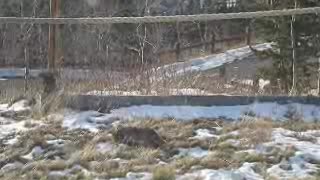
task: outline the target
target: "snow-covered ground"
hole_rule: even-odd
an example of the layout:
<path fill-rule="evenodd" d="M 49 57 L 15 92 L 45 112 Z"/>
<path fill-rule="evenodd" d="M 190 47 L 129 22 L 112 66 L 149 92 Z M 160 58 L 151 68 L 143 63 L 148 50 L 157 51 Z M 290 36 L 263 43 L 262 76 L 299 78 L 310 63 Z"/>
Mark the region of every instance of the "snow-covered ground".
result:
<path fill-rule="evenodd" d="M 257 154 L 262 156 L 268 154 L 266 151 L 267 147 L 273 147 L 271 148 L 279 147 L 282 149 L 291 148 L 291 149 L 295 148 L 296 150 L 293 155 L 287 160 L 283 159 L 280 163 L 265 167 L 266 168 L 264 173 L 261 169 L 261 164 L 257 162 L 248 163 L 248 162 L 243 163 L 240 167 L 226 170 L 227 169 L 208 169 L 194 170 L 188 173 L 181 175 L 176 175 L 176 179 L 181 180 L 197 179 L 214 180 L 241 180 L 245 179 L 250 180 L 277 179 L 291 179 L 318 179 L 313 177 L 319 170 L 319 165 L 318 167 L 320 152 L 320 131 L 318 130 L 309 131 L 301 133 L 300 135 L 305 135 L 316 139 L 313 143 L 305 140 L 300 140 L 293 136 L 298 133 L 280 128 L 275 128 L 272 133 L 272 138 L 270 142 L 262 143 L 255 149 L 250 149 L 246 151 L 253 154 Z M 180 149 L 180 155 L 188 156 L 199 159 L 204 158 L 213 152 L 209 152 L 197 147 L 198 148 Z M 153 175 L 149 173 L 140 173 L 140 179 L 151 180 Z M 131 173 L 129 173 L 126 178 L 121 178 L 121 180 L 135 180 Z"/>
<path fill-rule="evenodd" d="M 178 177 L 177 180 L 184 180 L 195 179 L 199 178 L 207 180 L 244 180 L 242 179 L 251 180 L 263 180 L 262 176 L 254 172 L 253 167 L 256 165 L 253 163 L 244 163 L 243 166 L 238 169 L 234 170 L 214 170 L 206 169 L 183 175 Z"/>
<path fill-rule="evenodd" d="M 158 122 L 163 118 L 168 117 L 183 121 L 188 120 L 206 118 L 213 118 L 221 116 L 237 119 L 243 117 L 245 113 L 250 109 L 251 117 L 269 117 L 284 120 L 286 119 L 285 114 L 293 109 L 304 118 L 311 120 L 318 118 L 319 107 L 308 105 L 299 104 L 281 105 L 272 103 L 262 104 L 257 103 L 249 106 L 211 107 L 158 107 L 146 106 L 123 108 L 113 111 L 109 114 L 100 113 L 95 111 L 77 112 L 66 110 L 61 125 L 67 128 L 64 133 L 61 128 L 59 132 L 67 136 L 60 136 L 56 134 L 45 135 L 45 145 L 35 144 L 22 152 L 21 157 L 30 162 L 46 157 L 53 153 L 58 153 L 55 158 L 59 159 L 59 155 L 66 147 L 66 145 L 72 143 L 69 138 L 74 141 L 80 138 L 88 138 L 81 130 L 75 140 L 71 132 L 81 129 L 88 129 L 94 139 L 89 139 L 90 145 L 94 142 L 96 142 L 94 150 L 103 154 L 107 153 L 116 154 L 123 150 L 124 146 L 116 144 L 112 141 L 108 141 L 106 135 L 102 136 L 105 140 L 100 142 L 95 140 L 95 136 L 98 136 L 105 131 L 109 133 L 110 128 L 131 121 L 121 121 L 120 119 L 130 120 L 137 118 L 159 118 L 154 122 Z M 210 180 L 218 180 L 222 179 L 231 180 L 240 180 L 244 179 L 253 180 L 261 180 L 271 176 L 280 179 L 286 179 L 309 178 L 314 177 L 319 170 L 320 158 L 320 130 L 311 130 L 303 132 L 296 132 L 282 128 L 271 128 L 271 137 L 267 142 L 262 142 L 254 147 L 249 147 L 245 150 L 239 149 L 234 153 L 242 153 L 257 154 L 263 156 L 274 156 L 270 153 L 270 149 L 278 148 L 283 151 L 290 148 L 295 152 L 289 157 L 278 162 L 271 164 L 261 171 L 261 163 L 257 162 L 245 162 L 236 167 L 230 168 L 211 169 L 207 167 L 200 167 L 196 165 L 187 172 L 182 174 L 177 172 L 176 179 L 185 180 L 200 178 Z M 8 146 L 16 144 L 19 137 L 18 133 L 29 131 L 34 128 L 26 126 L 26 121 L 32 121 L 29 116 L 22 120 L 15 120 L 8 117 L 0 117 L 0 138 L 3 145 Z M 214 142 L 215 139 L 223 139 L 226 137 L 239 136 L 239 130 L 224 133 L 221 126 L 215 126 L 210 125 L 192 130 L 194 133 L 183 141 L 194 140 Z M 164 166 L 174 162 L 177 159 L 188 157 L 201 160 L 215 155 L 217 149 L 213 148 L 204 148 L 197 145 L 190 147 L 176 147 L 177 153 L 173 155 L 165 162 L 155 161 Z M 49 176 L 56 177 L 61 177 L 70 176 L 75 170 L 83 172 L 87 175 L 97 175 L 93 171 L 83 167 L 78 164 L 74 164 L 69 168 L 49 171 Z M 25 100 L 21 100 L 11 105 L 6 104 L 0 105 L 0 113 L 24 112 L 30 109 Z M 151 180 L 153 176 L 151 172 L 145 172 L 130 172 L 120 178 L 113 178 L 120 180 L 135 180 L 140 179 Z M 0 172 L 8 172 L 27 167 L 28 166 L 20 162 L 11 162 L 4 165 L 0 168 Z M 223 141 L 237 147 L 241 145 L 241 139 L 232 138 Z M 109 160 L 125 165 L 129 161 L 119 158 L 114 158 Z M 38 124 L 37 128 L 42 128 L 42 122 L 33 122 Z M 73 152 L 73 157 L 77 157 L 78 152 Z M 176 128 L 182 128 L 184 123 L 182 124 Z M 47 126 L 51 128 L 55 128 L 55 126 Z M 68 160 L 68 162 L 78 162 L 74 161 Z M 50 162 L 50 159 L 43 160 Z M 95 161 L 87 163 L 97 163 Z"/>
<path fill-rule="evenodd" d="M 26 121 L 31 121 L 33 120 L 27 118 L 26 120 L 22 121 L 15 120 L 5 116 L 0 116 L 0 139 L 3 143 L 7 144 L 11 144 L 15 142 L 16 140 L 15 133 L 27 130 L 25 126 Z M 7 104 L 0 104 L 0 114 L 16 114 L 23 113 L 27 111 L 30 111 L 31 109 L 27 104 L 26 100 L 21 100 L 11 105 Z M 9 136 L 12 135 L 12 137 Z"/>
<path fill-rule="evenodd" d="M 188 88 L 184 88 L 182 89 L 167 89 L 166 92 L 162 92 L 162 93 L 155 90 L 152 90 L 148 95 L 156 96 L 159 95 L 180 95 L 178 96 L 185 95 L 212 95 L 212 93 L 200 89 Z M 105 90 L 101 91 L 93 90 L 95 91 L 91 91 L 84 94 L 89 95 L 108 96 L 139 96 L 144 95 L 147 93 L 140 91 L 120 91 L 112 90 L 114 91 Z"/>
<path fill-rule="evenodd" d="M 182 62 L 166 65 L 162 67 L 157 68 L 156 72 L 163 73 L 168 77 L 170 77 L 176 75 L 181 75 L 186 73 L 195 72 L 200 72 L 205 71 L 216 68 L 225 64 L 230 63 L 231 63 L 237 60 L 241 60 L 254 54 L 254 52 L 248 47 L 250 46 L 246 46 L 240 48 L 229 50 L 223 53 L 216 54 L 204 57 L 194 59 L 184 62 Z M 261 51 L 272 48 L 271 47 L 272 43 L 266 43 L 262 44 L 259 44 L 253 47 L 254 48 L 259 51 Z"/>

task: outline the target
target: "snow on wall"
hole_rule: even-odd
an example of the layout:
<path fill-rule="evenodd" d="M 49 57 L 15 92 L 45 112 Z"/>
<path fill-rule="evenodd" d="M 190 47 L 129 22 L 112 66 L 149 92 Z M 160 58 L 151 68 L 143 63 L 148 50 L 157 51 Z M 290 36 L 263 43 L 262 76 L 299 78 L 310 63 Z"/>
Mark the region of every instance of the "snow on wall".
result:
<path fill-rule="evenodd" d="M 320 107 L 315 105 L 310 105 L 294 103 L 290 104 L 264 103 L 254 103 L 249 105 L 227 106 L 213 106 L 209 107 L 195 106 L 153 106 L 149 105 L 133 106 L 125 108 L 115 109 L 108 114 L 99 113 L 92 111 L 76 113 L 77 112 L 72 113 L 68 112 L 68 114 L 65 118 L 64 127 L 71 128 L 81 128 L 96 131 L 98 127 L 104 126 L 108 126 L 117 120 L 155 119 L 159 120 L 171 118 L 176 120 L 187 121 L 198 119 L 210 119 L 223 118 L 232 120 L 236 120 L 247 117 L 249 115 L 256 117 L 271 118 L 275 120 L 286 120 L 288 115 L 294 115 L 299 118 L 309 121 L 314 121 L 320 119 Z"/>

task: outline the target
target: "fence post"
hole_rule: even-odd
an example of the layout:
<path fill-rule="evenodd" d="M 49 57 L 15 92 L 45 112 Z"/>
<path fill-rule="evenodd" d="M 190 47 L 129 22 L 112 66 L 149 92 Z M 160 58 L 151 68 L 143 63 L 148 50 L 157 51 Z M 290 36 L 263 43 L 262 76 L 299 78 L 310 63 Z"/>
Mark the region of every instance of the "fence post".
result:
<path fill-rule="evenodd" d="M 48 58 L 48 67 L 49 71 L 55 71 L 55 69 L 56 59 L 59 58 L 59 46 L 58 48 L 59 42 L 59 25 L 55 24 L 50 24 L 49 27 L 49 39 Z M 50 0 L 50 16 L 53 18 L 59 17 L 60 13 L 60 0 Z"/>
<path fill-rule="evenodd" d="M 176 60 L 179 61 L 180 61 L 181 51 L 181 38 L 180 29 L 180 25 L 178 21 L 176 24 L 176 25 L 177 41 L 175 46 L 176 50 Z"/>
<path fill-rule="evenodd" d="M 211 53 L 215 53 L 215 45 L 216 39 L 214 31 L 212 34 L 211 43 Z"/>
<path fill-rule="evenodd" d="M 249 22 L 246 28 L 246 35 L 247 33 L 246 43 L 250 48 L 252 44 L 251 45 L 252 31 L 252 22 L 250 19 Z"/>
<path fill-rule="evenodd" d="M 30 66 L 28 58 L 29 58 L 28 56 L 28 52 L 26 44 L 27 44 L 25 41 L 24 56 L 25 69 L 24 84 L 24 90 L 25 94 L 27 92 L 29 88 L 28 83 L 30 71 Z"/>
<path fill-rule="evenodd" d="M 176 60 L 179 61 L 180 61 L 181 48 L 180 47 L 180 42 L 177 42 L 176 45 L 175 49 L 176 47 Z"/>

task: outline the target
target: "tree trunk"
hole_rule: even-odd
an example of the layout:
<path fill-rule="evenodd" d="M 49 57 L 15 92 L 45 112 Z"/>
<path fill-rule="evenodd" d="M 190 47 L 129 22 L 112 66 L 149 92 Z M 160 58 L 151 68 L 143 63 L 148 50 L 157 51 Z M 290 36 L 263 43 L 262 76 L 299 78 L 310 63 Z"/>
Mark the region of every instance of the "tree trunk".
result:
<path fill-rule="evenodd" d="M 292 54 L 292 86 L 289 94 L 292 95 L 296 95 L 297 92 L 296 87 L 297 84 L 296 79 L 296 47 L 295 32 L 294 27 L 295 19 L 295 15 L 291 16 L 291 34 L 291 38 Z M 295 1 L 295 9 L 297 6 L 297 1 Z"/>
<path fill-rule="evenodd" d="M 319 97 L 320 95 L 320 57 L 318 57 L 318 71 L 317 84 L 317 93 Z"/>

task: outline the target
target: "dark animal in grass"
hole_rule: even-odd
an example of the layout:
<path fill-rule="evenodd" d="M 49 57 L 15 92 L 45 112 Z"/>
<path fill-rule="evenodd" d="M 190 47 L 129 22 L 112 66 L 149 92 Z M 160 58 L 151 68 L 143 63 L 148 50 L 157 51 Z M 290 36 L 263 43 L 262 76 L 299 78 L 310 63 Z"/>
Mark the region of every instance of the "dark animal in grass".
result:
<path fill-rule="evenodd" d="M 113 136 L 116 142 L 124 144 L 131 146 L 145 147 L 148 148 L 159 148 L 164 142 L 164 140 L 157 134 L 155 130 L 148 128 L 125 127 L 124 127 L 121 127 L 117 129 L 115 133 L 113 133 Z"/>
<path fill-rule="evenodd" d="M 56 78 L 54 74 L 55 73 L 47 72 L 43 72 L 39 74 L 39 76 L 42 80 L 43 88 L 43 93 L 44 97 L 45 97 L 52 93 L 56 90 L 57 87 L 56 82 Z"/>
<path fill-rule="evenodd" d="M 53 102 L 58 100 L 59 98 L 58 93 L 57 95 L 58 90 L 56 80 L 56 76 L 54 73 L 50 72 L 43 72 L 39 74 L 39 78 L 41 78 L 43 87 L 43 91 L 41 95 L 41 112 L 45 114 L 47 114 L 51 109 L 52 111 L 52 106 Z"/>

